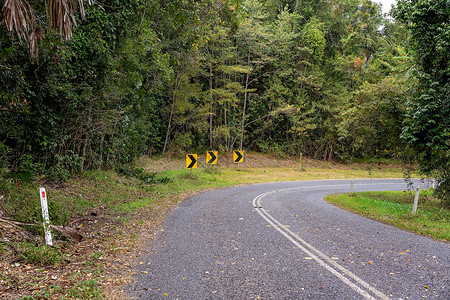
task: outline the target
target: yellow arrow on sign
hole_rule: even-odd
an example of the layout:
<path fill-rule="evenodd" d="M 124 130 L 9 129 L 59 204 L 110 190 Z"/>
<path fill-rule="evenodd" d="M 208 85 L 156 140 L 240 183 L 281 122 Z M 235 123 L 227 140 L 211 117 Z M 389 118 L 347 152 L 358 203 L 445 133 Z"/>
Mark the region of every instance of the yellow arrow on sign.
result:
<path fill-rule="evenodd" d="M 187 154 L 186 157 L 186 168 L 190 169 L 195 168 L 197 168 L 197 154 Z"/>
<path fill-rule="evenodd" d="M 234 150 L 233 153 L 233 162 L 236 163 L 243 163 L 244 161 L 244 151 L 242 150 Z"/>
<path fill-rule="evenodd" d="M 207 151 L 206 154 L 206 164 L 217 164 L 218 156 L 218 151 Z"/>

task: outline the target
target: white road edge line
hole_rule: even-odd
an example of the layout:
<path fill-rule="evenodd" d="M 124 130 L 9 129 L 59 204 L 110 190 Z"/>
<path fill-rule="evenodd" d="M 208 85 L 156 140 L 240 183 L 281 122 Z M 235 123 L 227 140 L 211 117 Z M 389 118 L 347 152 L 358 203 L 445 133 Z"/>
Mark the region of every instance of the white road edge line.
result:
<path fill-rule="evenodd" d="M 291 188 L 270 191 L 256 196 L 253 200 L 253 206 L 256 210 L 269 224 L 283 235 L 304 252 L 350 287 L 367 299 L 375 299 L 366 291 L 362 289 L 338 272 L 335 268 L 339 270 L 376 295 L 381 299 L 386 300 L 391 299 L 351 272 L 340 265 L 297 235 L 287 228 L 277 220 L 264 209 L 262 207 L 260 203 L 261 199 L 271 194 L 284 191 L 329 187 L 341 187 L 347 185 L 341 184 L 337 185 L 330 185 L 314 186 Z M 371 183 L 372 184 L 355 184 L 355 186 L 377 185 L 382 183 Z M 395 185 L 399 183 L 383 183 L 384 184 L 390 184 Z M 308 247 L 312 251 L 307 250 L 304 246 Z M 311 252 L 316 252 L 317 256 Z"/>

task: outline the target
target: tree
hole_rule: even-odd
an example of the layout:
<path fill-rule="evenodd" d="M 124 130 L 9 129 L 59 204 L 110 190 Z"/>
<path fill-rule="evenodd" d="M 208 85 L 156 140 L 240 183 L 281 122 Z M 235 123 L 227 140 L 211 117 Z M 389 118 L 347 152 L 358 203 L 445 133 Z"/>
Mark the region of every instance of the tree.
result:
<path fill-rule="evenodd" d="M 414 92 L 414 97 L 407 104 L 407 119 L 403 131 L 402 136 L 414 151 L 418 159 L 420 169 L 423 174 L 434 177 L 440 182 L 436 192 L 446 205 L 450 207 L 450 75 L 450 4 L 448 0 L 400 0 L 394 14 L 397 18 L 405 23 L 411 29 L 413 46 L 416 61 L 420 68 L 419 77 L 419 82 Z"/>
<path fill-rule="evenodd" d="M 399 138 L 402 128 L 402 121 L 404 120 L 405 108 L 405 104 L 408 98 L 408 89 L 405 80 L 395 80 L 391 77 L 387 77 L 375 84 L 364 83 L 359 90 L 353 93 L 348 104 L 342 110 L 340 114 L 341 121 L 339 125 L 338 132 L 339 138 L 348 150 L 346 154 L 351 157 L 373 157 L 378 156 L 390 158 L 399 157 L 403 151 L 405 142 Z"/>

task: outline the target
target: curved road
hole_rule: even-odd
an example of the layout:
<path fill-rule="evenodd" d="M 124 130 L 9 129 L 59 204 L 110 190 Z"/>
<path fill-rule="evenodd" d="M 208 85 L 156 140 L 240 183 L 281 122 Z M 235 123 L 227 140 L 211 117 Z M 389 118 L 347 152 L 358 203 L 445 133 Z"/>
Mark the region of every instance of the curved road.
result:
<path fill-rule="evenodd" d="M 450 243 L 437 241 L 389 226 L 340 209 L 322 200 L 328 194 L 350 191 L 350 180 L 329 180 L 325 181 L 291 182 L 251 185 L 218 190 L 196 196 L 182 203 L 165 221 L 164 230 L 159 233 L 149 255 L 139 258 L 143 263 L 137 267 L 136 281 L 128 289 L 129 296 L 138 299 L 402 299 L 418 299 L 427 298 L 450 299 L 449 277 L 450 263 Z M 368 190 L 403 190 L 407 187 L 403 180 L 354 180 L 354 192 Z"/>

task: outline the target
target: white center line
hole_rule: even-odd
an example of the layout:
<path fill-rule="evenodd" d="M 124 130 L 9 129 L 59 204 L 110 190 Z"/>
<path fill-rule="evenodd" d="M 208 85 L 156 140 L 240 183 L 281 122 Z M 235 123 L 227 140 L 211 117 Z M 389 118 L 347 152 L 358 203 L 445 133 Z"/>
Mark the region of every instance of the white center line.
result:
<path fill-rule="evenodd" d="M 386 300 L 390 299 L 390 298 L 348 270 L 337 263 L 329 257 L 311 245 L 287 228 L 277 220 L 261 206 L 260 200 L 267 196 L 278 192 L 304 189 L 308 189 L 330 187 L 342 187 L 348 185 L 340 184 L 338 185 L 326 185 L 302 187 L 283 189 L 270 191 L 256 196 L 253 200 L 253 206 L 260 215 L 274 228 L 310 257 L 337 277 L 347 285 L 367 299 L 377 299 L 368 293 L 368 290 L 381 299 Z M 376 183 L 370 184 L 355 184 L 355 186 L 365 186 L 376 185 Z M 349 279 L 350 278 L 360 285 L 359 286 Z M 385 184 L 391 184 L 395 185 L 397 183 L 382 183 Z M 366 290 L 360 287 L 361 286 L 365 288 Z M 339 270 L 342 274 L 338 272 Z"/>

